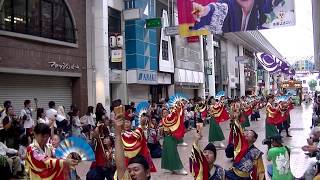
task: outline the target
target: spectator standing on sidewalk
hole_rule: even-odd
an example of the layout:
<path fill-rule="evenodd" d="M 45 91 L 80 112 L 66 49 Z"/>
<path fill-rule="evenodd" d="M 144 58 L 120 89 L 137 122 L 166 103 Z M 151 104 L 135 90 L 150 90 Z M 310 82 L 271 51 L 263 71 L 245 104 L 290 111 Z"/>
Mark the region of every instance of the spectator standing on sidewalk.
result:
<path fill-rule="evenodd" d="M 57 126 L 55 120 L 56 122 L 57 114 L 57 110 L 55 108 L 55 103 L 54 101 L 50 101 L 48 104 L 49 109 L 46 111 L 46 118 L 49 119 L 53 119 L 54 121 L 54 127 L 56 128 Z"/>
<path fill-rule="evenodd" d="M 80 123 L 81 121 L 82 126 L 87 126 L 91 129 L 94 129 L 96 125 L 96 117 L 94 113 L 93 112 L 94 108 L 93 106 L 89 106 L 86 113 L 83 117 L 80 118 Z"/>
<path fill-rule="evenodd" d="M 268 173 L 272 178 L 274 180 L 293 180 L 294 178 L 291 172 L 290 167 L 290 151 L 288 147 L 282 145 L 283 141 L 282 142 L 282 137 L 279 135 L 277 135 L 271 138 L 272 145 L 272 147 L 268 152 L 268 161 L 272 161 L 272 165 L 268 165 L 267 167 Z"/>
<path fill-rule="evenodd" d="M 31 136 L 33 130 L 34 124 L 34 120 L 32 118 L 31 101 L 29 100 L 25 100 L 24 103 L 24 107 L 21 111 L 20 116 L 21 121 L 22 119 L 23 126 L 25 130 L 25 132 L 28 137 Z"/>
<path fill-rule="evenodd" d="M 67 120 L 67 116 L 66 116 L 64 107 L 63 106 L 59 106 L 57 110 L 57 116 L 56 118 L 57 128 L 61 129 L 65 132 L 68 132 L 69 131 L 68 124 L 69 126 L 69 121 Z"/>
<path fill-rule="evenodd" d="M 96 121 L 98 122 L 102 120 L 102 116 L 106 114 L 106 111 L 101 103 L 97 103 L 96 108 L 95 117 L 96 115 Z"/>
<path fill-rule="evenodd" d="M 0 141 L 4 141 L 5 135 L 5 131 L 3 123 L 3 119 L 7 116 L 6 112 L 6 108 L 10 106 L 11 106 L 11 101 L 8 101 L 8 100 L 4 102 L 3 106 L 4 106 L 2 110 L 0 112 Z"/>
<path fill-rule="evenodd" d="M 73 136 L 80 136 L 81 132 L 81 125 L 82 127 L 79 116 L 80 112 L 80 110 L 79 109 L 75 107 L 73 110 L 72 116 L 71 119 L 72 135 Z"/>
<path fill-rule="evenodd" d="M 47 118 L 43 108 L 38 108 L 37 111 L 37 124 L 41 123 L 48 124 L 49 124 L 49 119 Z"/>

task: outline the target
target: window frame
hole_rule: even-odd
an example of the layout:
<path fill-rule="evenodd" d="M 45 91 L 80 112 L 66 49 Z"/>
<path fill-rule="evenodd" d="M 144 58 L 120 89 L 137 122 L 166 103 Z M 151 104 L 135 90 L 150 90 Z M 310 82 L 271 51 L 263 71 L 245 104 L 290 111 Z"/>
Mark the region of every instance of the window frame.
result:
<path fill-rule="evenodd" d="M 11 9 L 10 14 L 11 18 L 10 27 L 8 28 L 0 26 L 0 35 L 10 36 L 32 40 L 39 41 L 47 43 L 60 45 L 72 47 L 78 47 L 77 32 L 75 21 L 72 14 L 71 10 L 68 4 L 65 0 L 58 2 L 51 0 L 39 0 L 38 11 L 38 27 L 39 32 L 30 32 L 33 27 L 29 27 L 29 20 L 32 16 L 29 15 L 29 4 L 31 0 L 25 0 L 25 8 L 24 17 L 26 22 L 24 26 L 25 27 L 23 31 L 17 31 L 14 27 L 14 0 L 4 0 L 10 2 Z M 51 20 L 50 24 L 51 34 L 50 36 L 43 36 L 43 29 L 42 25 L 43 21 L 42 16 L 43 18 L 42 7 L 42 2 L 46 2 L 51 4 Z M 55 23 L 54 19 L 55 11 L 55 6 L 61 6 L 63 19 L 64 23 L 61 27 L 63 30 L 63 37 L 58 39 L 55 35 Z M 66 35 L 69 35 L 66 30 L 68 29 L 67 24 L 65 19 L 70 19 L 72 31 L 72 37 Z"/>

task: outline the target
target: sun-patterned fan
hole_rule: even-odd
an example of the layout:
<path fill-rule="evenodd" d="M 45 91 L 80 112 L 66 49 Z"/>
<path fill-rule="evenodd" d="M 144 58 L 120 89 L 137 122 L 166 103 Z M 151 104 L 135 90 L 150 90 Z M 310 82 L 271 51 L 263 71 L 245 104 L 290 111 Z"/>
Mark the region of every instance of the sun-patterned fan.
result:
<path fill-rule="evenodd" d="M 141 117 L 143 113 L 147 113 L 148 110 L 150 105 L 147 101 L 143 101 L 139 103 L 138 104 L 136 108 L 136 111 L 139 118 Z"/>
<path fill-rule="evenodd" d="M 225 96 L 225 92 L 223 91 L 219 91 L 216 95 L 215 99 L 221 100 L 219 99 L 224 96 Z"/>
<path fill-rule="evenodd" d="M 84 139 L 77 137 L 69 137 L 60 143 L 58 147 L 55 151 L 55 155 L 57 158 L 66 159 L 71 155 L 72 156 L 77 156 L 80 157 L 75 159 L 79 160 L 86 161 L 93 161 L 95 160 L 95 156 L 94 152 L 90 146 Z"/>
<path fill-rule="evenodd" d="M 287 96 L 278 96 L 275 101 L 277 103 L 285 101 L 288 101 L 289 97 Z"/>
<path fill-rule="evenodd" d="M 150 105 L 148 102 L 149 101 L 140 101 L 142 102 L 138 103 L 138 106 L 137 104 L 136 110 L 138 118 L 138 124 L 140 124 L 140 119 L 142 115 L 142 114 L 147 113 Z"/>
<path fill-rule="evenodd" d="M 188 101 L 188 99 L 184 94 L 178 93 L 176 94 L 175 95 L 170 97 L 169 100 L 168 105 L 169 103 L 169 107 L 173 107 L 177 105 L 175 104 L 179 101 L 185 100 Z"/>

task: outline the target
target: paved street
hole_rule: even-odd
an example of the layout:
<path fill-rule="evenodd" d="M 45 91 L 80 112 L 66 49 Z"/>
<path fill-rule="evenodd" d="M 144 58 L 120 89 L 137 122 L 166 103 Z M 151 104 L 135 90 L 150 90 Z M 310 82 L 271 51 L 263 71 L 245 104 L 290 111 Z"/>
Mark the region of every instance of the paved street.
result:
<path fill-rule="evenodd" d="M 312 110 L 312 105 L 304 105 L 304 104 L 300 107 L 296 107 L 291 113 L 291 128 L 290 132 L 293 137 L 289 138 L 285 137 L 285 132 L 283 132 L 284 140 L 285 144 L 289 146 L 292 152 L 291 155 L 292 161 L 294 165 L 291 165 L 293 170 L 293 174 L 296 175 L 301 174 L 301 170 L 297 170 L 302 168 L 300 166 L 296 161 L 301 162 L 305 157 L 301 150 L 301 147 L 306 144 L 306 139 L 310 131 Z M 178 180 L 182 178 L 185 180 L 191 180 L 193 179 L 191 175 L 183 176 L 173 175 L 161 169 L 160 170 L 161 163 L 161 159 L 154 159 L 153 161 L 158 169 L 157 173 L 152 174 L 152 180 Z M 256 145 L 259 149 L 266 153 L 267 147 L 261 143 L 265 136 L 264 122 L 265 116 L 264 110 L 261 114 L 261 120 L 257 122 L 251 122 L 251 127 L 247 129 L 254 129 L 259 135 Z M 189 171 L 189 163 L 188 161 L 190 153 L 193 137 L 194 131 L 189 131 L 186 135 L 184 139 L 187 144 L 188 142 L 188 147 L 178 147 L 178 151 L 180 152 L 180 156 L 186 170 Z M 224 150 L 219 150 L 216 163 L 227 169 L 227 168 L 231 167 L 231 162 L 225 157 Z M 85 180 L 85 175 L 89 166 L 89 163 L 82 163 L 78 171 L 79 175 Z M 208 131 L 209 126 L 206 126 L 204 132 L 204 138 L 200 141 L 204 147 L 207 143 L 207 139 Z M 222 124 L 222 128 L 227 139 L 229 133 L 228 122 Z M 265 153 L 264 158 L 265 165 L 269 163 L 266 159 L 266 155 Z M 223 143 L 226 144 L 226 139 Z"/>

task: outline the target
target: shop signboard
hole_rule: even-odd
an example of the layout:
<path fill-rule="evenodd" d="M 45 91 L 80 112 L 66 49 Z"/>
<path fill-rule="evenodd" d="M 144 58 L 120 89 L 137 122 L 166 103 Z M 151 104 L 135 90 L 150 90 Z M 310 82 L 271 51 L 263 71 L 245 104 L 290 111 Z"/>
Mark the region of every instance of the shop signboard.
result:
<path fill-rule="evenodd" d="M 234 75 L 231 75 L 229 79 L 229 84 L 230 88 L 234 89 L 235 87 L 236 89 L 236 79 Z"/>
<path fill-rule="evenodd" d="M 146 28 L 148 29 L 157 28 L 161 28 L 162 26 L 162 19 L 160 18 L 152 18 L 150 19 L 146 19 Z"/>
<path fill-rule="evenodd" d="M 140 84 L 157 84 L 157 72 L 149 71 L 137 70 L 137 82 Z"/>
<path fill-rule="evenodd" d="M 200 40 L 199 36 L 189 36 L 191 37 L 187 37 L 187 42 L 190 43 L 195 43 L 200 41 Z"/>
<path fill-rule="evenodd" d="M 236 56 L 235 59 L 236 62 L 243 64 L 248 64 L 249 63 L 249 59 L 247 57 L 243 56 Z"/>
<path fill-rule="evenodd" d="M 206 74 L 208 75 L 212 75 L 213 74 L 212 69 L 212 65 L 211 61 L 205 61 Z"/>
<path fill-rule="evenodd" d="M 192 36 L 206 35 L 210 33 L 214 34 L 218 34 L 230 32 L 245 31 L 265 29 L 270 29 L 280 27 L 291 26 L 295 25 L 295 11 L 294 0 L 265 0 L 262 2 L 255 0 L 240 1 L 238 0 L 177 0 L 178 6 L 178 13 L 179 29 L 180 35 L 185 37 Z M 246 12 L 247 16 L 243 16 Z"/>
<path fill-rule="evenodd" d="M 123 53 L 122 49 L 118 49 L 114 50 L 111 50 L 111 62 L 122 62 L 123 56 L 122 51 Z"/>
<path fill-rule="evenodd" d="M 179 27 L 177 26 L 173 26 L 169 27 L 165 27 L 165 35 L 168 36 L 172 36 L 179 35 Z"/>
<path fill-rule="evenodd" d="M 57 70 L 71 70 L 76 71 L 80 69 L 80 68 L 79 64 L 74 64 L 66 62 L 62 62 L 50 61 L 52 62 L 48 62 L 50 68 Z"/>

